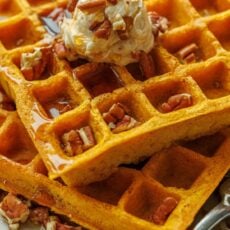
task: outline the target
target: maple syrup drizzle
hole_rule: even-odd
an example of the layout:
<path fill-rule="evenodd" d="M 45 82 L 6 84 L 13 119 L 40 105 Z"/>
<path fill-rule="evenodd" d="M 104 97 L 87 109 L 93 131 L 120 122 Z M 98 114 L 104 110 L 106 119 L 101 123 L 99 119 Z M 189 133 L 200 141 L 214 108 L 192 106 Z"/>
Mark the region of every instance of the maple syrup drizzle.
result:
<path fill-rule="evenodd" d="M 8 78 L 16 84 L 19 85 L 23 83 L 23 80 L 19 78 L 15 75 L 9 72 L 9 68 L 7 67 L 1 67 L 0 65 L 0 72 L 3 72 L 6 76 Z"/>
<path fill-rule="evenodd" d="M 72 109 L 73 109 L 73 107 L 71 103 L 70 104 L 70 99 L 68 97 L 62 96 L 64 97 L 57 98 L 55 101 L 47 102 L 45 106 L 44 106 L 46 111 L 49 115 L 50 118 L 55 118 L 64 113 Z"/>
<path fill-rule="evenodd" d="M 31 111 L 31 114 L 33 122 L 31 126 L 32 126 L 33 131 L 36 137 L 36 134 L 37 136 L 39 132 L 42 127 L 51 123 L 52 121 L 53 120 L 49 119 L 43 114 L 38 105 L 39 104 L 35 102 Z"/>
<path fill-rule="evenodd" d="M 16 106 L 13 100 L 9 97 L 8 96 L 5 92 L 1 86 L 0 87 L 0 108 L 4 110 L 10 111 L 14 111 L 16 110 Z"/>
<path fill-rule="evenodd" d="M 84 77 L 78 76 L 77 75 L 78 78 L 86 88 L 88 90 L 92 97 L 95 97 L 101 94 L 111 92 L 118 88 L 120 88 L 124 86 L 124 84 L 117 73 L 112 67 L 106 66 L 102 68 L 98 68 L 98 71 L 95 71 L 95 72 L 88 75 L 82 76 Z"/>
<path fill-rule="evenodd" d="M 52 145 L 50 144 L 52 143 L 44 143 L 44 146 L 47 151 L 45 152 L 48 152 L 47 156 L 50 163 L 50 167 L 51 167 L 53 172 L 63 170 L 65 167 L 70 166 L 74 163 L 74 160 L 72 159 L 66 158 L 68 157 L 60 156 L 60 155 L 56 153 L 56 151 Z"/>

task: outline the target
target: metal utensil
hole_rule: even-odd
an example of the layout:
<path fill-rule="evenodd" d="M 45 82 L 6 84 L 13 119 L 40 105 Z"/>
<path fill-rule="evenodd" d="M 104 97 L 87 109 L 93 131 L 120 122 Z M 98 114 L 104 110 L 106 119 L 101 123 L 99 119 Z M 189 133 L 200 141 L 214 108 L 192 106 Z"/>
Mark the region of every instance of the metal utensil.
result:
<path fill-rule="evenodd" d="M 194 228 L 194 230 L 210 230 L 214 227 L 220 222 L 227 217 L 230 216 L 230 178 L 227 178 L 220 187 L 219 191 L 222 198 L 222 201 L 208 213 L 205 216 Z"/>

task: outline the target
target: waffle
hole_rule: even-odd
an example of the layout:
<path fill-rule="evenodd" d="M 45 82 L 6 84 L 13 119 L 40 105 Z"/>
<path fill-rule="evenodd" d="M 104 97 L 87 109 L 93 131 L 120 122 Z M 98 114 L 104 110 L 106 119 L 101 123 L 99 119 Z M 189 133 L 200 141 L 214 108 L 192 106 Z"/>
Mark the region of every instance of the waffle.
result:
<path fill-rule="evenodd" d="M 167 146 L 174 141 L 182 139 L 191 139 L 214 131 L 230 124 L 229 109 L 229 46 L 229 1 L 205 1 L 201 4 L 197 1 L 157 1 L 145 1 L 149 11 L 155 11 L 169 20 L 169 30 L 159 37 L 157 46 L 151 52 L 154 62 L 154 69 L 149 77 L 148 72 L 139 70 L 142 63 L 131 64 L 125 67 L 87 62 L 83 60 L 72 62 L 59 59 L 52 50 L 42 49 L 44 55 L 43 68 L 35 69 L 33 73 L 19 67 L 23 55 L 27 55 L 26 60 L 37 55 L 43 55 L 36 53 L 36 49 L 43 47 L 49 42 L 46 21 L 52 11 L 58 7 L 65 7 L 67 1 L 24 1 L 20 4 L 16 1 L 9 3 L 2 1 L 0 11 L 2 16 L 0 25 L 1 33 L 0 37 L 1 43 L 1 84 L 9 96 L 15 101 L 18 113 L 32 140 L 48 169 L 51 180 L 60 177 L 67 185 L 81 185 L 104 179 L 110 175 L 121 164 L 134 163 L 149 156 Z M 70 143 L 74 136 L 79 139 L 76 151 Z M 115 113 L 117 117 L 116 122 L 111 124 L 111 116 Z M 86 145 L 79 137 L 79 133 L 82 139 L 86 136 Z M 125 119 L 119 117 L 119 111 L 124 115 Z"/>
<path fill-rule="evenodd" d="M 151 53 L 155 62 L 154 76 L 147 79 L 141 72 L 137 63 L 122 67 L 91 63 L 86 63 L 83 59 L 73 63 L 61 60 L 47 50 L 45 63 L 48 69 L 42 73 L 36 72 L 32 75 L 20 70 L 20 60 L 23 53 L 33 53 L 36 47 L 43 47 L 48 40 L 46 28 L 40 19 L 47 16 L 55 7 L 66 7 L 66 1 L 49 1 L 45 0 L 35 1 L 8 1 L 0 0 L 0 63 L 1 67 L 0 80 L 0 108 L 0 188 L 11 193 L 20 195 L 49 208 L 56 213 L 67 216 L 73 221 L 89 229 L 186 229 L 192 222 L 199 209 L 221 180 L 229 168 L 230 161 L 229 152 L 230 133 L 228 129 L 216 133 L 215 130 L 230 124 L 228 113 L 229 109 L 228 91 L 229 65 L 229 38 L 230 4 L 228 0 L 216 1 L 194 1 L 167 0 L 145 1 L 149 10 L 153 9 L 170 20 L 169 30 L 159 38 L 158 44 Z M 88 144 L 81 146 L 74 153 L 63 135 L 70 132 L 74 128 L 81 132 L 95 133 Z M 114 109 L 121 111 L 132 120 L 131 127 L 112 127 L 107 124 Z M 186 98 L 186 106 L 170 111 L 170 102 L 166 103 L 171 97 L 182 93 Z M 144 161 L 138 165 L 127 165 L 129 162 Z M 159 150 L 178 140 L 172 147 Z M 201 136 L 209 132 L 210 136 Z"/>
<path fill-rule="evenodd" d="M 0 147 L 0 189 L 16 195 L 20 195 L 50 209 L 56 213 L 67 216 L 71 220 L 88 229 L 144 229 L 186 229 L 192 222 L 197 212 L 222 179 L 230 167 L 230 133 L 228 129 L 190 141 L 181 141 L 168 148 L 161 151 L 137 165 L 123 165 L 107 179 L 87 185 L 71 187 L 64 184 L 61 179 L 51 180 L 48 176 L 48 172 L 32 141 L 14 109 L 13 101 L 9 100 L 0 111 L 1 122 L 0 133 L 1 142 Z"/>

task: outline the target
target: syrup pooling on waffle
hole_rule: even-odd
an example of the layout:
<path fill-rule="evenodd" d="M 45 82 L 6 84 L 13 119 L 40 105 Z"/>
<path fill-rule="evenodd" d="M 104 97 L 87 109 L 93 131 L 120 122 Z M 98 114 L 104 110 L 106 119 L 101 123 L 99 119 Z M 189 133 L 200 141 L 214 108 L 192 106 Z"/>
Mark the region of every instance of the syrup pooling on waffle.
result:
<path fill-rule="evenodd" d="M 91 65 L 90 63 L 82 66 L 76 67 L 73 63 L 73 73 L 74 77 L 80 81 L 84 86 L 93 98 L 101 94 L 106 93 L 112 92 L 114 90 L 123 86 L 124 86 L 124 82 L 121 80 L 118 74 L 114 68 L 108 65 L 104 64 L 99 64 Z M 92 69 L 94 70 L 92 73 Z"/>
<path fill-rule="evenodd" d="M 182 4 L 179 0 L 171 1 L 166 1 L 145 2 L 149 11 L 156 11 L 157 15 L 153 12 L 152 19 L 159 36 L 155 37 L 156 47 L 149 53 L 135 53 L 138 63 L 134 64 L 134 71 L 124 67 L 92 63 L 85 60 L 73 61 L 59 35 L 55 37 L 57 30 L 55 29 L 62 20 L 63 15 L 70 17 L 70 13 L 64 10 L 66 1 L 59 1 L 52 3 L 47 1 L 41 2 L 42 7 L 35 3 L 29 8 L 23 8 L 23 12 L 30 12 L 36 26 L 32 30 L 42 29 L 40 34 L 40 39 L 45 38 L 50 32 L 51 40 L 41 40 L 35 45 L 29 46 L 22 44 L 19 49 L 3 48 L 4 60 L 1 65 L 2 81 L 7 83 L 13 96 L 20 105 L 19 113 L 36 146 L 41 153 L 50 173 L 54 177 L 61 175 L 66 183 L 78 183 L 77 180 L 87 182 L 100 179 L 111 172 L 115 165 L 136 161 L 142 157 L 136 150 L 141 147 L 143 155 L 151 155 L 150 145 L 158 150 L 173 140 L 199 135 L 224 125 L 228 124 L 227 112 L 228 104 L 227 100 L 228 92 L 229 67 L 227 47 L 228 34 L 217 27 L 222 22 L 228 26 L 229 15 L 226 0 L 222 3 L 218 2 L 221 12 L 204 18 L 197 13 L 194 2 L 186 1 Z M 110 127 L 110 123 L 103 118 L 104 114 L 111 114 L 110 108 L 118 103 L 124 104 L 129 110 L 125 117 L 125 124 L 132 124 L 116 134 Z M 195 128 L 194 124 L 205 124 L 200 116 L 197 122 L 196 114 L 202 114 L 203 110 L 203 116 L 213 114 L 210 126 L 206 125 Z M 51 48 L 51 58 L 41 58 L 43 49 Z M 22 66 L 21 61 L 23 56 L 32 57 L 30 65 Z M 81 173 L 75 168 L 82 160 L 87 173 Z M 165 24 L 165 17 L 168 21 L 168 29 L 164 34 L 160 33 Z M 223 117 L 215 117 L 216 105 L 221 105 L 219 111 Z M 165 134 L 177 128 L 181 131 L 169 137 Z M 79 138 L 79 130 L 90 130 L 87 135 L 83 132 L 84 137 Z M 91 162 L 92 158 L 101 155 L 100 162 Z M 165 135 L 161 142 L 156 144 L 156 139 Z M 128 148 L 128 157 L 120 157 Z M 113 161 L 103 162 L 106 157 L 112 157 Z M 186 131 L 186 125 L 191 125 L 190 133 Z M 120 117 L 114 124 L 123 123 Z M 147 144 L 139 140 L 152 140 Z M 29 16 L 25 20 L 34 23 Z M 80 178 L 82 174 L 91 179 Z M 221 102 L 206 99 L 221 99 Z M 51 33 L 52 28 L 51 23 L 56 23 Z M 26 71 L 34 73 L 26 76 Z M 21 107 L 29 108 L 22 111 Z M 38 58 L 35 54 L 38 48 Z M 47 68 L 41 67 L 46 63 Z M 177 120 L 175 114 L 181 118 Z M 44 27 L 49 28 L 47 33 Z M 6 42 L 3 38 L 3 47 Z M 217 79 L 220 74 L 223 78 Z M 126 145 L 121 144 L 121 139 Z M 203 70 L 204 64 L 207 70 Z"/>

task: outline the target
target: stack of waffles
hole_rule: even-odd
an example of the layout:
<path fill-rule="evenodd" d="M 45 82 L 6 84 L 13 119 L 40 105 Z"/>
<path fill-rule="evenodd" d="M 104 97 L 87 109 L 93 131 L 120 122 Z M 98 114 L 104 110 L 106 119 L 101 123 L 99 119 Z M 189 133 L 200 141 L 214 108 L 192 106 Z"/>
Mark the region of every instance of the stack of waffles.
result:
<path fill-rule="evenodd" d="M 124 67 L 113 65 L 93 63 L 85 60 L 69 61 L 61 57 L 58 22 L 64 16 L 71 17 L 66 0 L 50 1 L 46 0 L 0 1 L 0 82 L 1 86 L 0 139 L 0 188 L 14 194 L 18 194 L 39 204 L 50 208 L 56 213 L 65 215 L 78 224 L 90 229 L 184 229 L 188 227 L 199 209 L 221 180 L 230 167 L 230 133 L 228 129 L 217 131 L 230 124 L 230 60 L 230 0 L 224 0 L 172 0 L 157 0 L 145 1 L 147 9 L 153 13 L 153 20 L 159 20 L 163 17 L 169 21 L 169 29 L 158 37 L 157 45 L 140 63 L 130 64 Z M 146 68 L 150 63 L 152 68 Z"/>

